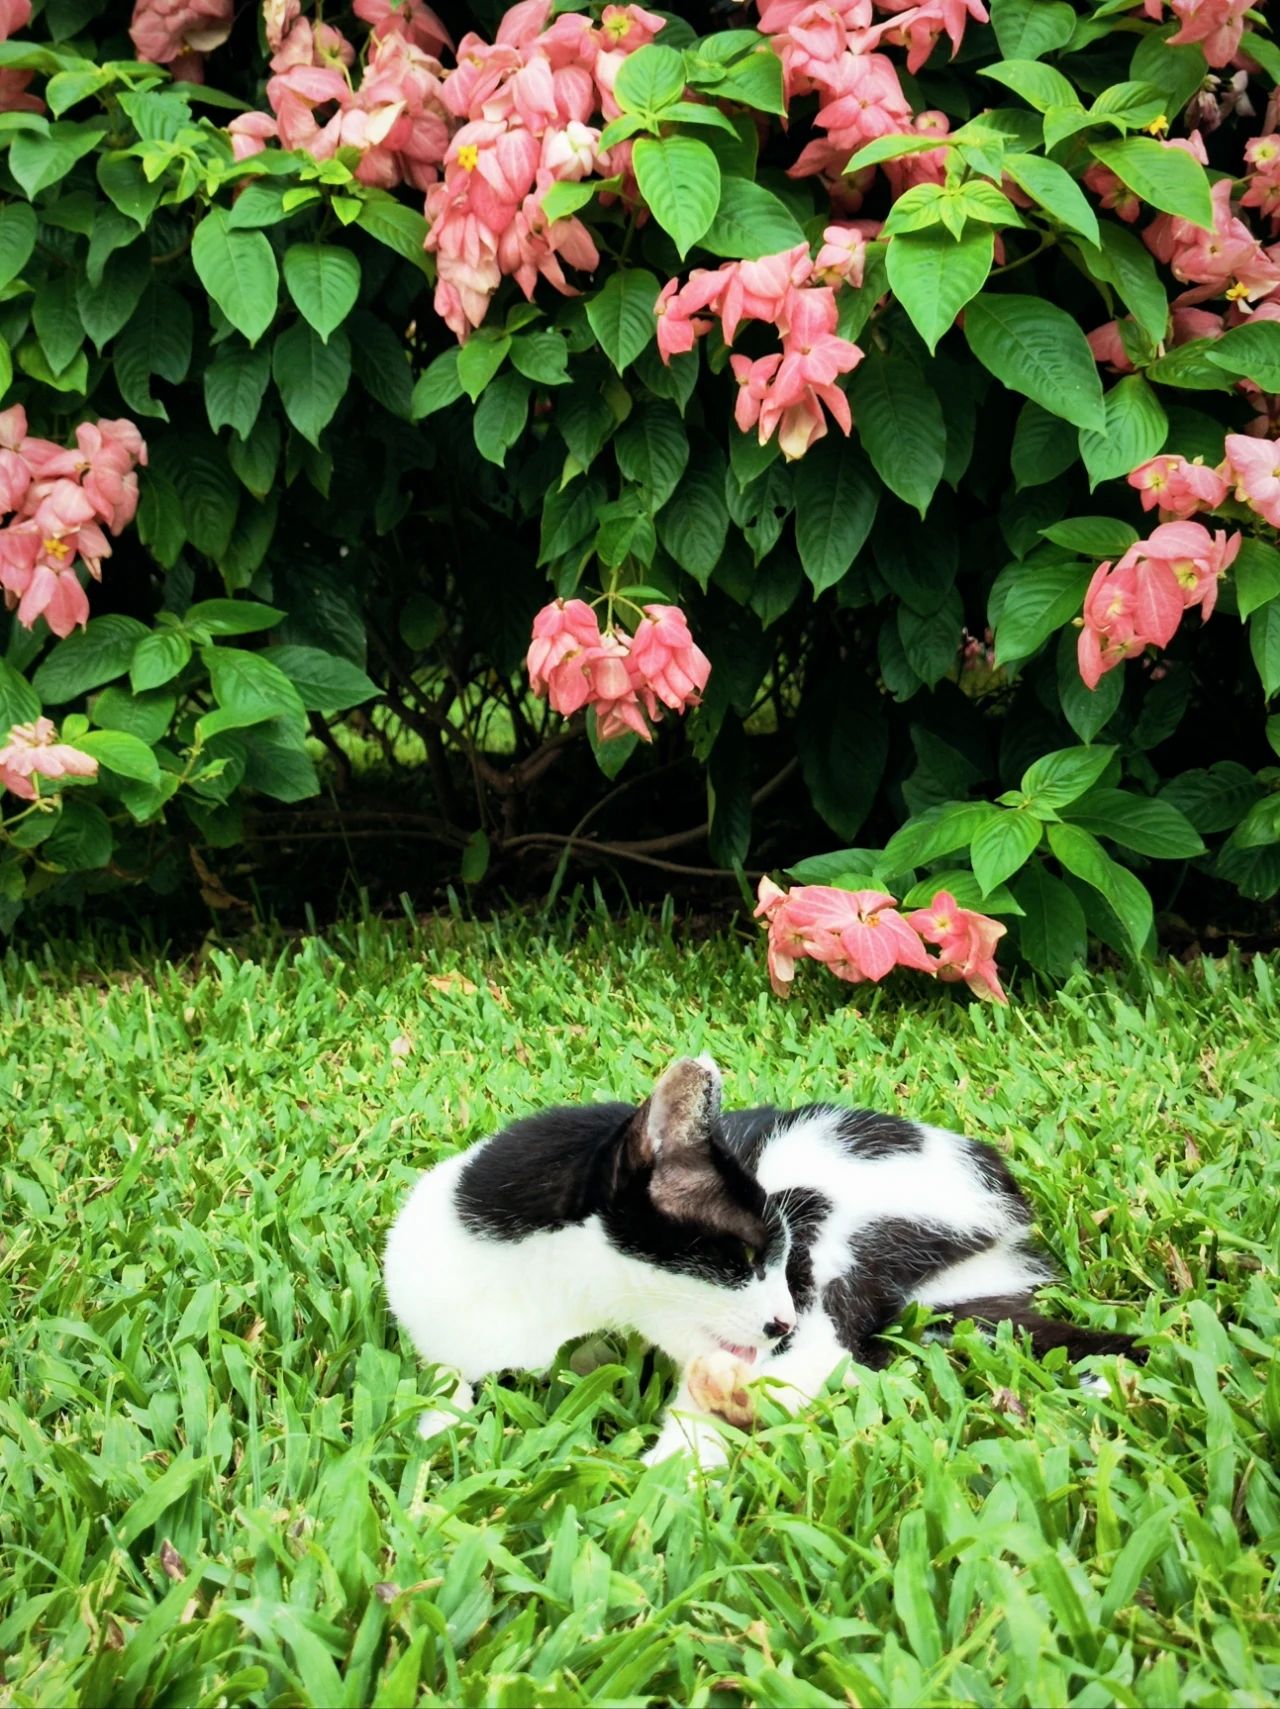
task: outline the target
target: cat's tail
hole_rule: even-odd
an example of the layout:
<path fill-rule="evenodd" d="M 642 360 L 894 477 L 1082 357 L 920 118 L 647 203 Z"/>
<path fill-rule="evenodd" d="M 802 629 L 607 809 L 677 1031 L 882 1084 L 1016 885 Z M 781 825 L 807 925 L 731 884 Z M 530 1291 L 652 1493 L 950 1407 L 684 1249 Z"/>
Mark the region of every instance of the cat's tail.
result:
<path fill-rule="evenodd" d="M 943 1308 L 947 1318 L 956 1321 L 968 1319 L 987 1325 L 1009 1322 L 1017 1329 L 1026 1330 L 1036 1357 L 1042 1357 L 1055 1348 L 1064 1347 L 1073 1362 L 1095 1355 L 1125 1355 L 1139 1363 L 1145 1362 L 1147 1354 L 1131 1335 L 1118 1331 L 1100 1331 L 1046 1317 L 1036 1309 L 1030 1295 L 985 1296 L 951 1304 Z"/>

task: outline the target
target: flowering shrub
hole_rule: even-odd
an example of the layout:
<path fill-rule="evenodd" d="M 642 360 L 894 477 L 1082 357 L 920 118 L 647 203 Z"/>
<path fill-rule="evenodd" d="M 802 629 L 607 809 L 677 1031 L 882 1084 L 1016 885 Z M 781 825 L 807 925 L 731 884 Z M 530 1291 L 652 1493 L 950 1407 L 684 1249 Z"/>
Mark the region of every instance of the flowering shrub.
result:
<path fill-rule="evenodd" d="M 763 892 L 775 983 L 806 956 L 859 980 L 905 965 L 998 997 L 995 951 L 1059 975 L 1097 938 L 1139 956 L 1179 893 L 1267 900 L 1280 891 L 1280 552 L 1280 57 L 1263 8 L 1214 0 L 760 0 L 723 20 L 627 5 L 477 7 L 370 0 L 322 16 L 296 0 L 9 3 L 0 14 L 0 578 L 8 613 L 0 687 L 0 926 L 32 898 L 73 901 L 111 882 L 173 888 L 185 865 L 293 832 L 324 783 L 336 808 L 309 835 L 344 835 L 362 811 L 348 756 L 360 740 L 423 758 L 414 823 L 466 880 L 588 857 L 718 877 L 770 867 L 796 884 Z"/>

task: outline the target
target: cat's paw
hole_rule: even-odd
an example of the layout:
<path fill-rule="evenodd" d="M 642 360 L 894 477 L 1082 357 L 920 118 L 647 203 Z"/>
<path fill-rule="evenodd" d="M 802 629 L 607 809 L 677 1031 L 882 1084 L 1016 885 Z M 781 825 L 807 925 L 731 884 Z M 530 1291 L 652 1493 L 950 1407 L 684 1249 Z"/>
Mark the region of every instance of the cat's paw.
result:
<path fill-rule="evenodd" d="M 693 1420 L 686 1417 L 680 1420 L 668 1419 L 654 1445 L 641 1456 L 642 1465 L 655 1466 L 681 1454 L 692 1456 L 691 1473 L 696 1469 L 707 1471 L 724 1466 L 728 1460 L 728 1452 L 724 1441 L 714 1429 L 699 1425 Z"/>
<path fill-rule="evenodd" d="M 432 1409 L 420 1415 L 417 1422 L 418 1433 L 423 1440 L 429 1440 L 451 1429 L 460 1422 L 460 1414 L 469 1410 L 474 1403 L 474 1392 L 470 1384 L 460 1380 L 450 1398 L 452 1404 L 450 1409 Z"/>
<path fill-rule="evenodd" d="M 752 1368 L 734 1355 L 721 1348 L 695 1359 L 687 1367 L 686 1379 L 690 1395 L 699 1408 L 743 1429 L 751 1428 L 755 1418 L 755 1403 L 749 1388 L 753 1375 Z"/>

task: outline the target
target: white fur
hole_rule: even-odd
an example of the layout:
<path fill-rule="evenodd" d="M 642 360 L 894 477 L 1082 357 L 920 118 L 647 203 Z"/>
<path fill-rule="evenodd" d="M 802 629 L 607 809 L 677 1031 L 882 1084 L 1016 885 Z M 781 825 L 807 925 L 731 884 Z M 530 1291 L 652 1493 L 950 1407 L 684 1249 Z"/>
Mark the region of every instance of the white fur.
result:
<path fill-rule="evenodd" d="M 620 1253 L 609 1244 L 597 1220 L 508 1242 L 470 1232 L 456 1213 L 455 1191 L 470 1150 L 438 1165 L 418 1181 L 390 1234 L 384 1275 L 391 1308 L 426 1362 L 451 1369 L 460 1379 L 450 1407 L 424 1415 L 423 1434 L 449 1428 L 472 1401 L 468 1385 L 500 1369 L 546 1370 L 564 1342 L 606 1330 L 638 1331 L 686 1370 L 690 1363 L 727 1344 L 757 1350 L 757 1359 L 743 1368 L 745 1380 L 768 1378 L 776 1398 L 793 1410 L 818 1393 L 845 1356 L 829 1319 L 818 1304 L 805 1314 L 786 1352 L 771 1357 L 764 1324 L 797 1317 L 784 1277 L 786 1253 L 776 1255 L 765 1277 L 735 1291 L 664 1270 Z M 918 1290 L 920 1304 L 943 1305 L 983 1294 L 1021 1293 L 1044 1277 L 1041 1269 L 1013 1247 L 1024 1226 L 982 1181 L 957 1135 L 925 1127 L 923 1153 L 869 1158 L 852 1157 L 839 1138 L 840 1111 L 822 1111 L 794 1122 L 784 1117 L 764 1145 L 757 1172 L 767 1192 L 784 1198 L 789 1189 L 817 1189 L 834 1205 L 812 1248 L 817 1291 L 851 1269 L 850 1242 L 860 1229 L 883 1218 L 905 1216 L 961 1232 L 983 1231 L 1001 1243 L 994 1250 L 956 1264 Z M 684 1378 L 648 1462 L 690 1446 L 704 1466 L 724 1460 L 720 1425 L 698 1412 Z"/>

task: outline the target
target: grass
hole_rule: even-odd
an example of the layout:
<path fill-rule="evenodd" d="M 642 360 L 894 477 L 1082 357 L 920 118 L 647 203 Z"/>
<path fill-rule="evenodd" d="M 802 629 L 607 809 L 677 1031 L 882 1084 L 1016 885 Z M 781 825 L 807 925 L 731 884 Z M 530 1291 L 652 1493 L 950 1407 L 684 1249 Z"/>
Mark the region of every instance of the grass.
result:
<path fill-rule="evenodd" d="M 789 1006 L 767 995 L 757 944 L 687 944 L 645 923 L 552 934 L 447 921 L 418 928 L 359 925 L 246 959 L 211 950 L 198 969 L 0 965 L 4 1340 L 0 1368 L 0 1701 L 15 1705 L 806 1704 L 1263 1705 L 1280 1698 L 1277 1231 L 1280 998 L 1274 962 L 1166 969 L 1144 987 L 1088 976 L 1000 1013 L 946 993 L 853 995 L 815 976 Z M 740 1442 L 727 1475 L 692 1486 L 682 1465 L 640 1469 L 670 1378 L 633 1345 L 590 1375 L 487 1384 L 479 1421 L 424 1447 L 412 1424 L 431 1386 L 387 1323 L 379 1288 L 379 1247 L 400 1197 L 419 1168 L 544 1100 L 642 1093 L 670 1053 L 712 1049 L 735 1102 L 838 1094 L 960 1127 L 1004 1147 L 1066 1269 L 1061 1303 L 1085 1321 L 1139 1326 L 1154 1338 L 1149 1367 L 1124 1373 L 1115 1399 L 1086 1396 L 1009 1341 L 915 1346 L 851 1393 Z"/>

